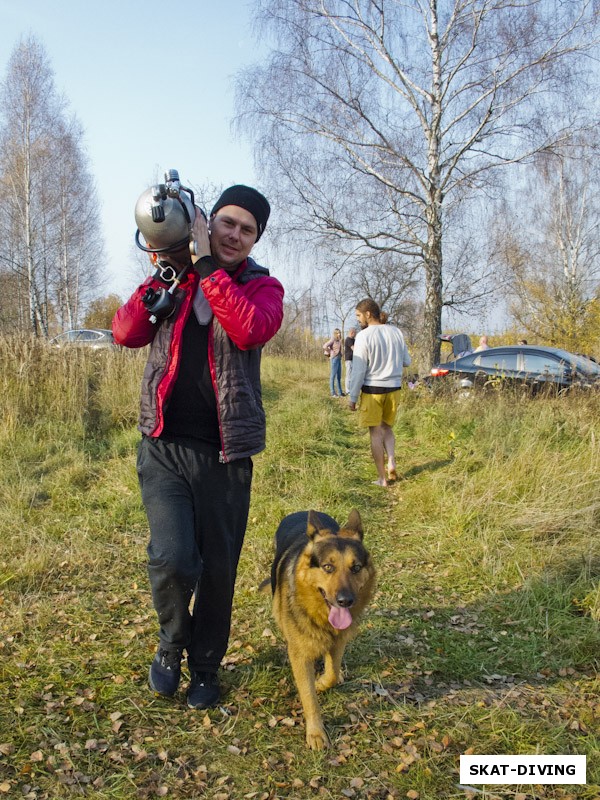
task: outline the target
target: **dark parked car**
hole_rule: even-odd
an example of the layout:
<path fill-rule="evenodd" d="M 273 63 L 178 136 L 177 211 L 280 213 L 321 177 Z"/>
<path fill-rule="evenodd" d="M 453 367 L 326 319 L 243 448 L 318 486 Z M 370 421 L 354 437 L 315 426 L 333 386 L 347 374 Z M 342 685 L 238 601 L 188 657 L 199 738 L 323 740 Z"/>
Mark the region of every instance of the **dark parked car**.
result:
<path fill-rule="evenodd" d="M 473 352 L 432 368 L 431 375 L 433 385 L 450 382 L 464 390 L 476 385 L 490 385 L 498 382 L 530 385 L 534 390 L 543 387 L 560 389 L 575 386 L 585 386 L 600 385 L 600 365 L 589 358 L 557 348 L 527 345 L 519 345 L 488 348 L 478 352 Z"/>
<path fill-rule="evenodd" d="M 81 346 L 93 349 L 116 349 L 118 347 L 114 341 L 112 331 L 105 329 L 76 329 L 62 333 L 50 340 L 50 344 L 57 347 L 62 347 Z"/>

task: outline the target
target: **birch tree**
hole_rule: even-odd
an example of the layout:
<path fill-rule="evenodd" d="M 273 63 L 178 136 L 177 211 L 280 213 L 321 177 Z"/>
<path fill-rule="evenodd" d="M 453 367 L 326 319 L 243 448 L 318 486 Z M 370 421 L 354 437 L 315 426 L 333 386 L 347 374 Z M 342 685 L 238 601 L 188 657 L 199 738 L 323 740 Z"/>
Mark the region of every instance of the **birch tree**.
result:
<path fill-rule="evenodd" d="M 53 292 L 57 317 L 62 328 L 72 328 L 78 325 L 88 301 L 100 283 L 103 244 L 99 224 L 100 207 L 95 188 L 89 172 L 85 155 L 81 147 L 83 132 L 77 120 L 71 118 L 62 125 L 56 142 L 57 160 L 53 175 L 54 203 L 56 218 L 56 268 L 54 273 Z"/>
<path fill-rule="evenodd" d="M 528 176 L 530 202 L 519 210 L 505 208 L 505 224 L 500 235 L 510 297 L 510 310 L 517 326 L 533 340 L 574 350 L 596 350 L 600 336 L 600 201 L 598 194 L 600 171 L 597 166 L 597 149 L 588 144 L 584 146 L 573 147 L 568 154 L 555 154 L 542 157 Z"/>
<path fill-rule="evenodd" d="M 74 325 L 81 311 L 81 302 L 94 288 L 101 260 L 98 205 L 93 184 L 81 145 L 82 130 L 73 117 L 67 115 L 66 104 L 56 91 L 52 70 L 42 45 L 32 36 L 16 45 L 9 61 L 5 80 L 0 86 L 0 182 L 4 192 L 0 212 L 0 223 L 5 251 L 11 254 L 0 259 L 0 287 L 8 283 L 19 290 L 10 297 L 21 308 L 15 316 L 35 335 L 48 335 L 50 321 L 58 316 L 60 326 Z M 21 312 L 24 301 L 27 305 L 27 322 Z"/>
<path fill-rule="evenodd" d="M 20 240 L 14 250 L 20 266 L 20 277 L 26 281 L 30 329 L 37 334 L 48 327 L 38 277 L 40 270 L 36 260 L 35 245 L 40 220 L 35 213 L 35 197 L 42 189 L 42 177 L 50 155 L 48 133 L 60 112 L 60 106 L 53 89 L 51 71 L 42 49 L 33 39 L 16 47 L 9 62 L 6 79 L 0 92 L 3 114 L 1 165 L 9 191 L 5 201 L 10 207 L 11 227 L 18 235 Z"/>
<path fill-rule="evenodd" d="M 490 190 L 498 168 L 530 159 L 536 152 L 552 150 L 576 126 L 585 126 L 584 102 L 574 111 L 571 103 L 584 91 L 585 56 L 595 46 L 596 14 L 591 0 L 453 0 L 258 0 L 258 16 L 263 35 L 271 38 L 273 49 L 267 64 L 245 71 L 238 79 L 238 122 L 255 141 L 258 162 L 269 179 L 271 195 L 290 217 L 290 228 L 323 237 L 331 247 L 342 246 L 357 252 L 385 252 L 395 254 L 397 268 L 411 264 L 422 270 L 426 361 L 437 361 L 443 306 L 460 300 L 445 293 L 444 257 L 450 259 L 449 269 L 455 272 L 461 255 L 460 236 L 453 230 L 454 248 L 449 248 L 448 228 L 467 202 Z"/>

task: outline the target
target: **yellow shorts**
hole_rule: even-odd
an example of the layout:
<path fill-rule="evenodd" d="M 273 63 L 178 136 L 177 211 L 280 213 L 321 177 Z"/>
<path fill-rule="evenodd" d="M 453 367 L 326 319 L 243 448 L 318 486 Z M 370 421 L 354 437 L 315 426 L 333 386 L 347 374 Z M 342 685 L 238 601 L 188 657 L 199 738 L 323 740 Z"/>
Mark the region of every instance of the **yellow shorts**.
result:
<path fill-rule="evenodd" d="M 362 427 L 373 427 L 378 426 L 383 422 L 392 427 L 396 418 L 400 393 L 400 388 L 394 391 L 382 394 L 367 394 L 363 392 L 360 396 L 359 415 L 359 425 Z"/>

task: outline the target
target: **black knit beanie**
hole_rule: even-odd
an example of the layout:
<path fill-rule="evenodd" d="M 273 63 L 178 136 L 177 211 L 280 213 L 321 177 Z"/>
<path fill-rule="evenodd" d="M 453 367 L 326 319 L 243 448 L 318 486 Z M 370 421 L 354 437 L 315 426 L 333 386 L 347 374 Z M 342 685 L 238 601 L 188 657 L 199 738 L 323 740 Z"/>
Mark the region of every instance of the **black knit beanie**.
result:
<path fill-rule="evenodd" d="M 235 185 L 223 191 L 223 192 L 211 211 L 211 216 L 215 214 L 219 209 L 229 205 L 234 205 L 243 208 L 253 215 L 257 224 L 257 236 L 256 241 L 259 240 L 266 226 L 270 213 L 270 205 L 266 198 L 259 192 L 255 189 L 244 185 Z"/>

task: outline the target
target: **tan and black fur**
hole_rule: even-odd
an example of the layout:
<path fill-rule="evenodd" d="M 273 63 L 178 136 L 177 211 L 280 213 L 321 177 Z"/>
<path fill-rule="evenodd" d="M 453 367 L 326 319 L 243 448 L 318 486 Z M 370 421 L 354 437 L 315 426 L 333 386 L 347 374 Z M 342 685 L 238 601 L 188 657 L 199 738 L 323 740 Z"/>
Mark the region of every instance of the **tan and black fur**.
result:
<path fill-rule="evenodd" d="M 375 584 L 375 570 L 370 556 L 363 543 L 362 523 L 358 511 L 352 510 L 346 525 L 342 527 L 331 517 L 321 512 L 297 512 L 284 518 L 275 535 L 275 554 L 271 575 L 274 617 L 286 641 L 290 662 L 305 716 L 307 745 L 316 751 L 327 747 L 329 742 L 322 720 L 317 694 L 342 682 L 341 663 L 346 645 L 357 632 L 357 620 L 371 598 Z M 316 680 L 315 663 L 321 656 L 324 660 L 324 671 Z"/>

